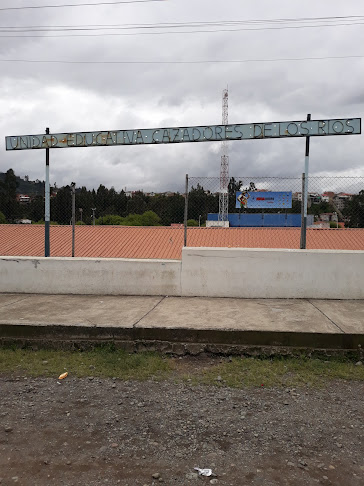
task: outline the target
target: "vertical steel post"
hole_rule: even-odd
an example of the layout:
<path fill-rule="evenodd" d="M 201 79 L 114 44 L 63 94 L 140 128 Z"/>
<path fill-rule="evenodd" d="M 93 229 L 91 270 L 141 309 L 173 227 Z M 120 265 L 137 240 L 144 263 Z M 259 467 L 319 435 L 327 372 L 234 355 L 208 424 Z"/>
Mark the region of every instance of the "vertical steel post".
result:
<path fill-rule="evenodd" d="M 75 183 L 72 182 L 71 184 L 72 202 L 72 257 L 76 256 L 75 255 Z"/>
<path fill-rule="evenodd" d="M 304 201 L 305 181 L 305 173 L 302 173 L 302 177 L 301 198 L 301 230 L 300 245 L 300 249 L 305 249 L 306 247 L 306 233 L 304 229 L 305 224 L 304 215 Z"/>
<path fill-rule="evenodd" d="M 185 193 L 185 199 L 184 218 L 184 247 L 188 246 L 187 245 L 187 228 L 188 208 L 188 174 L 186 174 Z"/>
<path fill-rule="evenodd" d="M 50 192 L 49 169 L 49 148 L 46 148 L 46 169 L 45 192 L 45 257 L 50 257 Z M 49 128 L 46 128 L 46 135 L 50 134 L 49 133 Z"/>
<path fill-rule="evenodd" d="M 302 196 L 303 222 L 303 226 L 301 223 L 301 240 L 300 249 L 306 249 L 306 243 L 307 221 L 307 216 L 308 194 L 308 184 L 309 162 L 310 140 L 310 136 L 307 136 L 306 139 L 305 163 L 305 169 L 304 186 Z M 311 121 L 311 114 L 307 114 L 307 121 Z"/>

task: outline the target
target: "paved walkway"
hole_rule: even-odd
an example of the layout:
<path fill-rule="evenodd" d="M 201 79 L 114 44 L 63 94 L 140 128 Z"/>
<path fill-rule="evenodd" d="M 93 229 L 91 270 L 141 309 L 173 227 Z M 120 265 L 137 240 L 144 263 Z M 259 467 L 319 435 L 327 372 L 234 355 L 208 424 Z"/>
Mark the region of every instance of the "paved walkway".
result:
<path fill-rule="evenodd" d="M 357 349 L 359 344 L 364 348 L 364 301 L 295 300 L 261 299 L 199 298 L 125 296 L 55 295 L 24 294 L 0 294 L 0 339 L 44 339 L 89 340 L 118 339 L 122 341 L 155 341 L 201 343 L 232 345 L 283 346 Z"/>

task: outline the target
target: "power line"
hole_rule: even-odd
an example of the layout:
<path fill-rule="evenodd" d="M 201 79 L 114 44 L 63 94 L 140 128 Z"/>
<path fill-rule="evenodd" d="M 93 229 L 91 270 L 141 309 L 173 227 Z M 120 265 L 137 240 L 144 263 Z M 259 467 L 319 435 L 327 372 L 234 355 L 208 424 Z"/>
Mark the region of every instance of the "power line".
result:
<path fill-rule="evenodd" d="M 177 22 L 165 22 L 149 24 L 97 24 L 71 25 L 46 25 L 22 26 L 25 28 L 49 27 L 53 28 L 60 27 L 82 27 L 86 26 L 95 27 L 108 27 L 106 26 L 121 27 L 139 28 L 146 27 L 146 28 L 153 27 L 162 27 L 185 26 L 195 25 L 200 26 L 209 24 L 214 25 L 231 24 L 270 23 L 281 23 L 304 22 L 338 21 L 345 20 L 362 20 L 364 17 L 363 15 L 357 15 L 353 16 L 340 16 L 318 17 L 306 17 L 288 18 L 266 19 L 231 20 L 208 21 Z M 21 28 L 21 26 L 0 26 L 2 28 Z"/>
<path fill-rule="evenodd" d="M 72 25 L 59 25 L 7 26 L 1 25 L 0 29 L 8 29 L 18 31 L 29 31 L 41 29 L 45 31 L 52 30 L 64 30 L 111 29 L 162 29 L 169 28 L 200 27 L 235 26 L 239 25 L 280 24 L 314 23 L 331 22 L 336 22 L 335 26 L 338 22 L 351 21 L 354 23 L 364 20 L 364 16 L 356 16 L 326 17 L 286 18 L 270 19 L 230 20 L 208 21 L 176 22 L 167 22 L 147 24 L 94 24 Z"/>
<path fill-rule="evenodd" d="M 113 33 L 87 34 L 89 33 L 75 34 L 49 35 L 0 35 L 1 38 L 52 38 L 75 37 L 95 37 L 118 36 L 156 35 L 179 34 L 213 33 L 224 32 L 258 31 L 269 30 L 279 30 L 296 29 L 315 28 L 330 27 L 351 26 L 364 25 L 364 22 L 355 22 L 357 23 L 326 24 L 299 26 L 269 27 L 252 28 L 230 29 L 201 30 L 185 31 L 175 31 L 153 32 Z M 88 29 L 78 28 L 76 29 L 68 29 L 53 31 L 56 32 L 63 31 L 67 32 L 71 30 L 83 31 L 84 30 L 112 30 L 110 29 L 100 28 Z M 4 32 L 8 32 L 10 31 L 0 29 L 0 34 Z M 16 31 L 20 33 L 28 31 Z M 113 28 L 112 29 L 118 30 L 121 28 Z M 36 32 L 36 30 L 32 30 L 29 32 Z"/>
<path fill-rule="evenodd" d="M 0 59 L 0 62 L 21 63 L 34 63 L 67 64 L 76 64 L 89 65 L 94 64 L 98 65 L 103 64 L 115 65 L 122 64 L 133 64 L 137 65 L 144 64 L 160 64 L 165 65 L 172 64 L 176 65 L 177 64 L 225 64 L 232 63 L 236 64 L 247 63 L 281 62 L 290 62 L 314 60 L 328 60 L 351 59 L 360 59 L 364 58 L 364 55 L 350 55 L 346 56 L 331 56 L 313 57 L 291 58 L 254 59 L 232 60 L 207 60 L 185 61 L 83 61 L 61 60 L 40 60 L 18 59 Z"/>
<path fill-rule="evenodd" d="M 120 1 L 108 1 L 93 3 L 71 4 L 47 5 L 26 6 L 16 7 L 6 7 L 0 8 L 0 11 L 23 10 L 26 9 L 32 9 L 55 8 L 78 7 L 90 6 L 113 5 L 124 4 L 145 3 L 161 1 L 167 1 L 165 0 L 122 0 Z"/>

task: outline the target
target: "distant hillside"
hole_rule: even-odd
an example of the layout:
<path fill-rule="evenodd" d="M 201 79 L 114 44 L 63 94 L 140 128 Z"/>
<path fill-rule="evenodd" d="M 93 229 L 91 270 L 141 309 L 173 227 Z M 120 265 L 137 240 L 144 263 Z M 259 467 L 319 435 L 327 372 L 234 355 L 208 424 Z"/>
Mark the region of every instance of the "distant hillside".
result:
<path fill-rule="evenodd" d="M 16 176 L 16 178 L 18 185 L 16 192 L 20 194 L 35 195 L 37 194 L 42 195 L 44 194 L 44 181 L 28 181 L 18 176 Z M 0 172 L 0 180 L 2 183 L 5 179 L 5 177 L 6 173 Z"/>

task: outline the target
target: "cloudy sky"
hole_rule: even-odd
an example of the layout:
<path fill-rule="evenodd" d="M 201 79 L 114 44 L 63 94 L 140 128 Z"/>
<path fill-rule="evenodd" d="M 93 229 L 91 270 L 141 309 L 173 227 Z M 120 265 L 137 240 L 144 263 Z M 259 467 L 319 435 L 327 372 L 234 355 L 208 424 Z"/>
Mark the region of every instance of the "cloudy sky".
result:
<path fill-rule="evenodd" d="M 302 2 L 283 0 L 251 2 L 243 0 L 187 0 L 137 1 L 123 4 L 54 8 L 13 9 L 17 7 L 93 3 L 98 0 L 1 0 L 0 6 L 0 172 L 12 167 L 17 175 L 44 180 L 45 151 L 6 152 L 4 138 L 9 135 L 40 134 L 49 126 L 51 133 L 220 124 L 222 115 L 222 89 L 229 87 L 229 123 L 239 123 L 302 120 L 311 112 L 313 119 L 364 117 L 364 4 L 356 0 L 306 0 Z M 101 183 L 109 187 L 151 190 L 183 190 L 184 176 L 219 176 L 220 143 L 213 143 L 171 145 L 87 148 L 52 150 L 50 156 L 51 182 L 60 186 L 75 181 L 78 186 L 96 187 Z M 243 141 L 229 142 L 230 174 L 240 176 L 298 176 L 303 172 L 305 144 L 304 139 Z M 310 173 L 364 177 L 364 146 L 363 135 L 311 140 Z M 13 62 L 16 60 L 77 61 L 73 64 Z M 85 61 L 124 61 L 118 64 L 84 64 Z M 321 60 L 286 60 L 315 57 Z M 191 64 L 185 61 L 212 61 Z M 215 62 L 232 60 L 253 62 Z M 140 61 L 154 61 L 146 65 Z"/>

